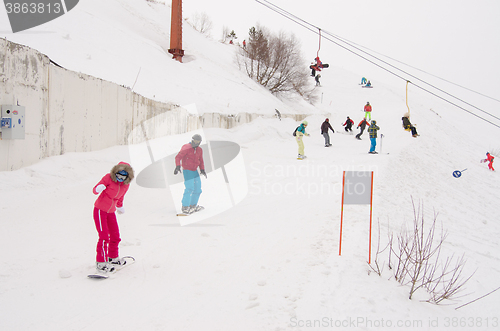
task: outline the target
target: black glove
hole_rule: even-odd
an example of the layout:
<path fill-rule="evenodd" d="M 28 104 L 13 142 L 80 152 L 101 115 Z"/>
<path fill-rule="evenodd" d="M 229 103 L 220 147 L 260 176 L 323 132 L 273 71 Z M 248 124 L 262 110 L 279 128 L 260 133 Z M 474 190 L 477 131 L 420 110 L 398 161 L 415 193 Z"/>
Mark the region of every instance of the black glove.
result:
<path fill-rule="evenodd" d="M 200 169 L 200 174 L 205 176 L 206 179 L 207 177 L 207 175 L 204 169 Z"/>
<path fill-rule="evenodd" d="M 174 175 L 178 174 L 179 172 L 183 172 L 181 170 L 181 166 L 179 165 L 178 167 L 177 165 L 174 171 Z"/>

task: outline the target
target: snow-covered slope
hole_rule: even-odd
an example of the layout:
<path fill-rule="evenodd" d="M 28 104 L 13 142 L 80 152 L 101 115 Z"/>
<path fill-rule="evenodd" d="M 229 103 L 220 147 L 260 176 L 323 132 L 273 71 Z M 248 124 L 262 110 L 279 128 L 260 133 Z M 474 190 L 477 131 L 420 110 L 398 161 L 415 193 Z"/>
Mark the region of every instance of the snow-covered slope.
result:
<path fill-rule="evenodd" d="M 322 101 L 307 119 L 310 136 L 305 138 L 307 161 L 296 161 L 297 145 L 290 133 L 299 124 L 289 119 L 261 119 L 229 130 L 203 130 L 204 138 L 237 142 L 241 147 L 248 184 L 248 196 L 232 209 L 188 226 L 180 226 L 169 189 L 145 189 L 134 182 L 125 198 L 126 213 L 118 216 L 121 234 L 120 254 L 136 256 L 137 262 L 101 283 L 85 278 L 92 271 L 97 237 L 92 218 L 93 202 L 92 186 L 119 160 L 131 161 L 132 146 L 121 146 L 90 153 L 68 153 L 13 172 L 0 172 L 0 250 L 5 253 L 0 261 L 0 328 L 7 330 L 139 330 L 274 330 L 395 329 L 435 330 L 465 328 L 486 330 L 498 328 L 498 291 L 459 310 L 453 309 L 498 288 L 500 269 L 498 247 L 498 190 L 500 178 L 479 161 L 488 149 L 497 149 L 499 130 L 411 88 L 408 95 L 412 118 L 421 136 L 415 139 L 401 128 L 401 115 L 407 111 L 404 84 L 394 85 L 373 78 L 375 89 L 360 89 L 358 75 L 334 66 L 323 72 Z M 201 112 L 214 111 L 233 113 L 285 107 L 280 102 L 241 74 L 233 63 L 232 47 L 209 41 L 186 28 L 186 47 L 191 54 L 182 65 L 171 60 L 165 51 L 168 28 L 161 24 L 168 9 L 146 1 L 105 1 L 97 12 L 88 0 L 49 26 L 52 34 L 18 34 L 7 39 L 34 46 L 65 67 L 131 86 L 141 68 L 134 90 L 157 99 L 197 105 Z M 375 174 L 373 210 L 374 230 L 372 251 L 376 251 L 379 224 L 382 248 L 390 232 L 397 235 L 403 226 L 411 226 L 413 214 L 412 201 L 424 204 L 424 218 L 430 222 L 438 212 L 438 223 L 448 234 L 442 251 L 443 258 L 453 254 L 467 258 L 464 277 L 475 272 L 460 300 L 440 307 L 421 302 L 429 297 L 421 290 L 413 300 L 408 300 L 408 289 L 392 279 L 386 252 L 377 257 L 384 268 L 380 277 L 367 266 L 369 206 L 345 205 L 342 256 L 338 256 L 342 175 L 345 170 L 373 170 Z M 359 123 L 365 102 L 369 100 L 384 139 L 378 139 L 378 150 L 389 154 L 369 155 L 367 133 L 360 142 L 342 131 L 346 115 Z M 319 128 L 327 115 L 337 133 L 331 134 L 332 147 L 326 149 Z M 205 203 L 220 193 L 208 190 L 215 176 L 209 172 L 200 201 L 208 210 L 216 207 Z M 461 178 L 453 178 L 452 171 L 466 169 Z M 96 30 L 94 36 L 81 31 L 83 26 Z M 189 141 L 190 133 L 170 139 Z M 114 31 L 110 40 L 102 31 Z M 166 146 L 161 142 L 152 141 L 151 146 Z"/>
<path fill-rule="evenodd" d="M 25 33 L 4 35 L 9 40 L 32 47 L 49 56 L 51 60 L 68 69 L 82 72 L 129 87 L 133 87 L 134 91 L 149 98 L 181 105 L 195 105 L 198 113 L 215 112 L 229 114 L 244 112 L 273 115 L 277 107 L 283 112 L 303 113 L 311 110 L 310 105 L 300 102 L 287 106 L 268 93 L 261 93 L 262 97 L 258 98 L 249 97 L 256 91 L 264 92 L 263 88 L 254 82 L 242 72 L 236 69 L 234 50 L 237 46 L 226 45 L 209 40 L 195 31 L 186 22 L 183 26 L 183 46 L 186 55 L 183 64 L 174 61 L 168 51 L 170 47 L 170 6 L 152 1 L 112 0 L 104 2 L 96 0 L 87 0 L 80 3 L 74 9 L 58 19 L 36 28 L 36 33 L 31 30 Z M 5 26 L 0 31 L 5 31 L 9 29 L 7 22 L 2 22 Z"/>

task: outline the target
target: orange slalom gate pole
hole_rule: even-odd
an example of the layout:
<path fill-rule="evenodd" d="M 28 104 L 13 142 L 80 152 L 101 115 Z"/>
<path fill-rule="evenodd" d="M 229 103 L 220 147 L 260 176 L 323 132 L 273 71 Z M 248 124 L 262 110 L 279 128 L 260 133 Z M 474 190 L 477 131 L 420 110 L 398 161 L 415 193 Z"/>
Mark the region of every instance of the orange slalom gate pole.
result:
<path fill-rule="evenodd" d="M 343 216 L 344 195 L 345 176 L 345 170 L 343 173 L 342 191 L 341 214 L 340 228 L 340 232 L 339 249 L 339 256 L 341 255 L 342 237 Z"/>

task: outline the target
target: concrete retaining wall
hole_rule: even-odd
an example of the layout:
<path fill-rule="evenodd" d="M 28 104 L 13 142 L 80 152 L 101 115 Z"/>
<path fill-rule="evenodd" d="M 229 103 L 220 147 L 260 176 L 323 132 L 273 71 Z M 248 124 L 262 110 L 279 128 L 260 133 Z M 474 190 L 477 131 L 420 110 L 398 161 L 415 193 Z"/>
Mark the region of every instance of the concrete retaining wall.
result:
<path fill-rule="evenodd" d="M 17 104 L 26 107 L 25 140 L 0 140 L 0 171 L 15 170 L 35 163 L 44 158 L 69 152 L 87 152 L 130 143 L 134 144 L 167 135 L 178 134 L 198 129 L 202 126 L 213 128 L 230 128 L 237 125 L 250 122 L 261 115 L 244 113 L 233 116 L 218 114 L 205 114 L 201 117 L 173 104 L 157 102 L 137 94 L 125 87 L 87 75 L 64 69 L 52 63 L 48 57 L 31 48 L 0 39 L 0 104 Z M 139 124 L 143 126 L 141 135 L 128 137 Z M 291 115 L 301 121 L 304 115 Z"/>

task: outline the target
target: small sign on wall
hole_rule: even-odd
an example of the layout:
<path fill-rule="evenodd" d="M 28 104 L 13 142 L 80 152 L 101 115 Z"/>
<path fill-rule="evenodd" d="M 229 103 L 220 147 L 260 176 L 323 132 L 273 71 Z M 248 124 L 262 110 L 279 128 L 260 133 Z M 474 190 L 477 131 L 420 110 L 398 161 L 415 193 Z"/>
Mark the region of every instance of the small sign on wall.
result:
<path fill-rule="evenodd" d="M 0 125 L 2 132 L 2 139 L 25 139 L 25 107 L 16 105 L 1 105 L 1 120 Z"/>

